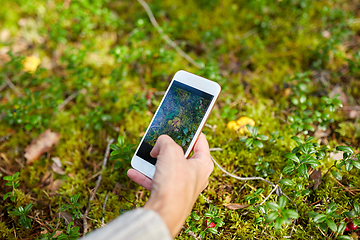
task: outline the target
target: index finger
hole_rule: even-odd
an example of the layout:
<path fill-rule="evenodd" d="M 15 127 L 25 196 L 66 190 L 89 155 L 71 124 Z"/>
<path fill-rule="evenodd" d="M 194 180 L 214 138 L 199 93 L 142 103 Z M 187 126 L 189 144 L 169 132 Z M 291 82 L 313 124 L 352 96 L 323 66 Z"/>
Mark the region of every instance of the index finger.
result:
<path fill-rule="evenodd" d="M 202 133 L 201 133 L 195 145 L 194 146 L 194 150 L 193 148 L 194 153 L 192 157 L 190 158 L 198 158 L 200 159 L 205 157 L 206 158 L 210 158 L 210 152 L 208 143 L 204 134 Z"/>

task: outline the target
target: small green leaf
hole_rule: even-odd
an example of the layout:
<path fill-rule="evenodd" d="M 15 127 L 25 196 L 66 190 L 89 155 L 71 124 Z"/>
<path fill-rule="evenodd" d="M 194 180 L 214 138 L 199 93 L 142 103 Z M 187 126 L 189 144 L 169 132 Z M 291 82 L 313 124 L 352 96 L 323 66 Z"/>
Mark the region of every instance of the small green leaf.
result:
<path fill-rule="evenodd" d="M 275 229 L 280 229 L 285 219 L 281 218 L 277 218 L 275 221 L 275 227 L 274 225 Z"/>
<path fill-rule="evenodd" d="M 281 178 L 280 183 L 288 186 L 292 186 L 296 184 L 291 180 L 289 179 L 282 179 Z"/>
<path fill-rule="evenodd" d="M 267 202 L 266 204 L 271 210 L 276 211 L 280 209 L 280 207 L 277 203 L 271 202 Z"/>
<path fill-rule="evenodd" d="M 278 212 L 272 212 L 265 217 L 266 222 L 270 222 L 276 219 L 278 216 L 279 215 Z"/>
<path fill-rule="evenodd" d="M 298 157 L 293 153 L 287 153 L 284 155 L 287 159 L 288 158 L 298 163 L 300 163 L 300 161 Z"/>
<path fill-rule="evenodd" d="M 264 135 L 258 135 L 256 136 L 262 140 L 267 140 L 270 138 L 268 136 Z"/>
<path fill-rule="evenodd" d="M 9 197 L 11 196 L 12 192 L 10 192 L 6 193 L 3 197 L 3 200 L 5 200 Z"/>
<path fill-rule="evenodd" d="M 328 218 L 326 218 L 326 223 L 331 230 L 335 232 L 337 231 L 337 226 L 334 221 Z"/>
<path fill-rule="evenodd" d="M 280 196 L 279 200 L 279 204 L 280 208 L 284 208 L 286 206 L 287 202 L 287 200 L 285 196 Z"/>
<path fill-rule="evenodd" d="M 286 214 L 287 214 L 289 218 L 295 219 L 299 218 L 299 216 L 298 212 L 297 212 L 293 210 L 286 210 Z"/>
<path fill-rule="evenodd" d="M 358 213 L 356 214 L 360 214 L 360 208 L 358 204 L 356 203 L 354 203 L 354 210 Z"/>
<path fill-rule="evenodd" d="M 308 179 L 309 177 L 307 170 L 307 168 L 305 164 L 301 164 L 303 165 L 299 165 L 301 166 L 297 169 L 300 174 L 301 175 L 305 178 Z"/>
<path fill-rule="evenodd" d="M 311 136 L 307 138 L 305 142 L 309 142 L 315 139 L 315 137 Z"/>
<path fill-rule="evenodd" d="M 304 103 L 306 100 L 307 99 L 305 95 L 303 94 L 301 94 L 300 99 L 300 103 Z"/>
<path fill-rule="evenodd" d="M 360 162 L 355 160 L 354 159 L 352 163 L 355 168 L 360 169 Z"/>
<path fill-rule="evenodd" d="M 3 179 L 7 181 L 12 181 L 12 176 L 4 176 Z"/>
<path fill-rule="evenodd" d="M 335 239 L 344 240 L 351 240 L 354 239 L 349 236 L 347 235 L 342 235 L 340 236 L 339 236 Z"/>
<path fill-rule="evenodd" d="M 351 171 L 353 167 L 353 165 L 351 161 L 349 160 L 347 161 L 346 162 L 345 167 L 346 171 Z"/>
<path fill-rule="evenodd" d="M 119 136 L 118 139 L 118 145 L 123 146 L 124 144 L 124 137 L 123 136 Z"/>
<path fill-rule="evenodd" d="M 326 210 L 326 214 L 329 214 L 335 211 L 336 209 L 337 208 L 335 203 L 330 203 L 327 208 Z"/>
<path fill-rule="evenodd" d="M 192 214 L 192 216 L 194 219 L 194 220 L 198 221 L 200 218 L 194 211 Z"/>
<path fill-rule="evenodd" d="M 245 145 L 248 147 L 252 145 L 253 143 L 253 138 L 249 138 L 245 141 Z"/>
<path fill-rule="evenodd" d="M 33 205 L 34 204 L 30 203 L 26 205 L 24 209 L 24 212 L 27 214 L 32 207 Z"/>
<path fill-rule="evenodd" d="M 216 228 L 208 228 L 207 231 L 211 232 L 209 233 L 217 234 L 218 232 Z"/>
<path fill-rule="evenodd" d="M 338 227 L 337 232 L 340 234 L 342 234 L 344 231 L 346 227 L 346 223 L 342 222 L 341 222 Z"/>
<path fill-rule="evenodd" d="M 291 139 L 297 142 L 299 146 L 300 145 L 304 142 L 300 139 L 300 138 L 296 136 L 292 136 Z"/>
<path fill-rule="evenodd" d="M 338 146 L 337 145 L 336 150 L 341 151 L 342 151 L 352 154 L 354 153 L 352 148 L 348 146 Z"/>
<path fill-rule="evenodd" d="M 320 223 L 326 220 L 327 218 L 328 217 L 324 214 L 318 214 L 318 215 L 314 217 L 314 222 L 316 223 Z"/>
<path fill-rule="evenodd" d="M 295 167 L 296 166 L 287 166 L 283 169 L 282 173 L 286 174 L 290 174 L 294 171 Z"/>
<path fill-rule="evenodd" d="M 298 105 L 299 104 L 299 100 L 297 98 L 293 97 L 292 99 L 291 97 L 291 101 L 294 105 Z"/>
<path fill-rule="evenodd" d="M 262 142 L 258 140 L 254 140 L 253 144 L 255 145 L 259 148 L 263 148 L 263 143 Z"/>

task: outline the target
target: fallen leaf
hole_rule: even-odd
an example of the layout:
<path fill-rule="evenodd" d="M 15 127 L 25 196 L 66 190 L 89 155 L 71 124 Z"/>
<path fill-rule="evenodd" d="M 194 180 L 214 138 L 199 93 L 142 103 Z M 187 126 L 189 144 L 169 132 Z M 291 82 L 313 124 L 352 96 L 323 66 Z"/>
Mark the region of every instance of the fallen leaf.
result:
<path fill-rule="evenodd" d="M 343 159 L 343 152 L 341 151 L 336 153 L 334 152 L 330 152 L 329 157 L 330 159 L 334 160 L 338 160 Z"/>
<path fill-rule="evenodd" d="M 65 171 L 54 162 L 53 162 L 52 166 L 52 170 L 58 174 L 60 175 L 64 175 L 65 173 Z"/>
<path fill-rule="evenodd" d="M 56 231 L 55 235 L 53 236 L 54 238 L 57 237 L 63 233 L 63 231 Z"/>
<path fill-rule="evenodd" d="M 325 131 L 323 131 L 319 129 L 317 129 L 314 133 L 314 135 L 315 137 L 320 139 L 321 138 L 325 138 L 329 136 L 330 134 L 330 130 L 328 129 Z"/>
<path fill-rule="evenodd" d="M 56 216 L 58 218 L 63 218 L 65 220 L 65 224 L 67 225 L 71 222 L 73 221 L 71 215 L 68 213 L 64 211 L 61 211 L 57 213 Z"/>
<path fill-rule="evenodd" d="M 59 189 L 63 182 L 63 181 L 59 179 L 55 179 L 57 180 L 53 181 L 53 183 L 48 186 L 48 189 L 53 193 L 54 193 Z"/>
<path fill-rule="evenodd" d="M 60 160 L 60 158 L 56 157 L 52 158 L 53 161 L 52 166 L 52 170 L 57 173 L 61 175 L 64 175 L 65 173 L 65 172 L 62 168 L 62 164 Z"/>
<path fill-rule="evenodd" d="M 24 66 L 23 70 L 30 73 L 35 73 L 38 66 L 39 66 L 41 62 L 40 58 L 37 57 L 33 55 L 25 58 L 22 62 L 23 66 Z"/>
<path fill-rule="evenodd" d="M 224 206 L 229 209 L 232 210 L 234 210 L 246 208 L 250 205 L 245 204 L 235 203 L 231 203 L 229 204 L 225 204 Z"/>
<path fill-rule="evenodd" d="M 319 186 L 321 184 L 321 180 L 322 176 L 320 168 L 319 170 L 317 170 L 315 169 L 311 174 L 309 177 L 309 181 L 313 181 L 314 179 L 315 183 L 310 183 L 307 188 L 313 187 L 313 190 L 316 190 Z"/>
<path fill-rule="evenodd" d="M 56 145 L 58 142 L 60 138 L 60 134 L 55 132 L 51 132 L 51 130 L 47 129 L 44 133 L 40 134 L 38 138 L 32 141 L 31 144 L 26 147 L 24 156 L 27 160 L 27 164 L 31 164 L 39 158 L 43 153 L 47 152 L 51 149 L 52 145 Z"/>
<path fill-rule="evenodd" d="M 352 106 L 349 105 L 349 98 L 344 92 L 341 87 L 342 86 L 336 85 L 332 90 L 329 95 L 332 98 L 337 94 L 341 95 L 337 98 L 342 102 L 343 106 L 343 109 L 347 115 L 349 119 L 355 119 L 359 117 L 360 115 L 360 105 L 359 107 L 356 103 Z"/>

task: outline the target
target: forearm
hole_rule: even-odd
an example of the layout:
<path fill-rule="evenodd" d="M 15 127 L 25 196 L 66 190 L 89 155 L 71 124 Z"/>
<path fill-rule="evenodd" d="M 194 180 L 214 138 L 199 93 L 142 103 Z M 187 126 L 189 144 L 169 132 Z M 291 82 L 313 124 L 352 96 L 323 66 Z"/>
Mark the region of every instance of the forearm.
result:
<path fill-rule="evenodd" d="M 168 240 L 172 239 L 166 224 L 156 211 L 140 208 L 125 213 L 116 219 L 109 223 L 104 227 L 96 230 L 85 236 L 82 240 L 96 240 L 100 239 L 113 240 L 139 240 L 141 239 Z"/>

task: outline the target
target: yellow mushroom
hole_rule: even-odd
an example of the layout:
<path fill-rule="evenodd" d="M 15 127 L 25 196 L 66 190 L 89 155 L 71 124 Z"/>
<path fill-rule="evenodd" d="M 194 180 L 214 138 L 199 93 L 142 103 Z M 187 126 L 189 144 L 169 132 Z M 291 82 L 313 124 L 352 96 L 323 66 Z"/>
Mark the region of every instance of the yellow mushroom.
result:
<path fill-rule="evenodd" d="M 232 130 L 237 131 L 238 128 L 239 130 L 239 126 L 238 125 L 235 121 L 231 121 L 227 123 L 227 128 Z"/>
<path fill-rule="evenodd" d="M 24 66 L 23 70 L 30 73 L 35 73 L 38 66 L 39 66 L 41 62 L 40 58 L 37 57 L 33 55 L 25 58 L 22 62 L 23 66 Z"/>
<path fill-rule="evenodd" d="M 255 126 L 255 121 L 252 119 L 248 117 L 243 117 L 239 118 L 236 122 L 236 123 L 238 126 L 238 130 L 240 134 L 245 134 L 243 133 L 248 132 L 247 127 L 246 129 L 246 125 L 248 125 L 248 124 L 253 127 Z"/>

